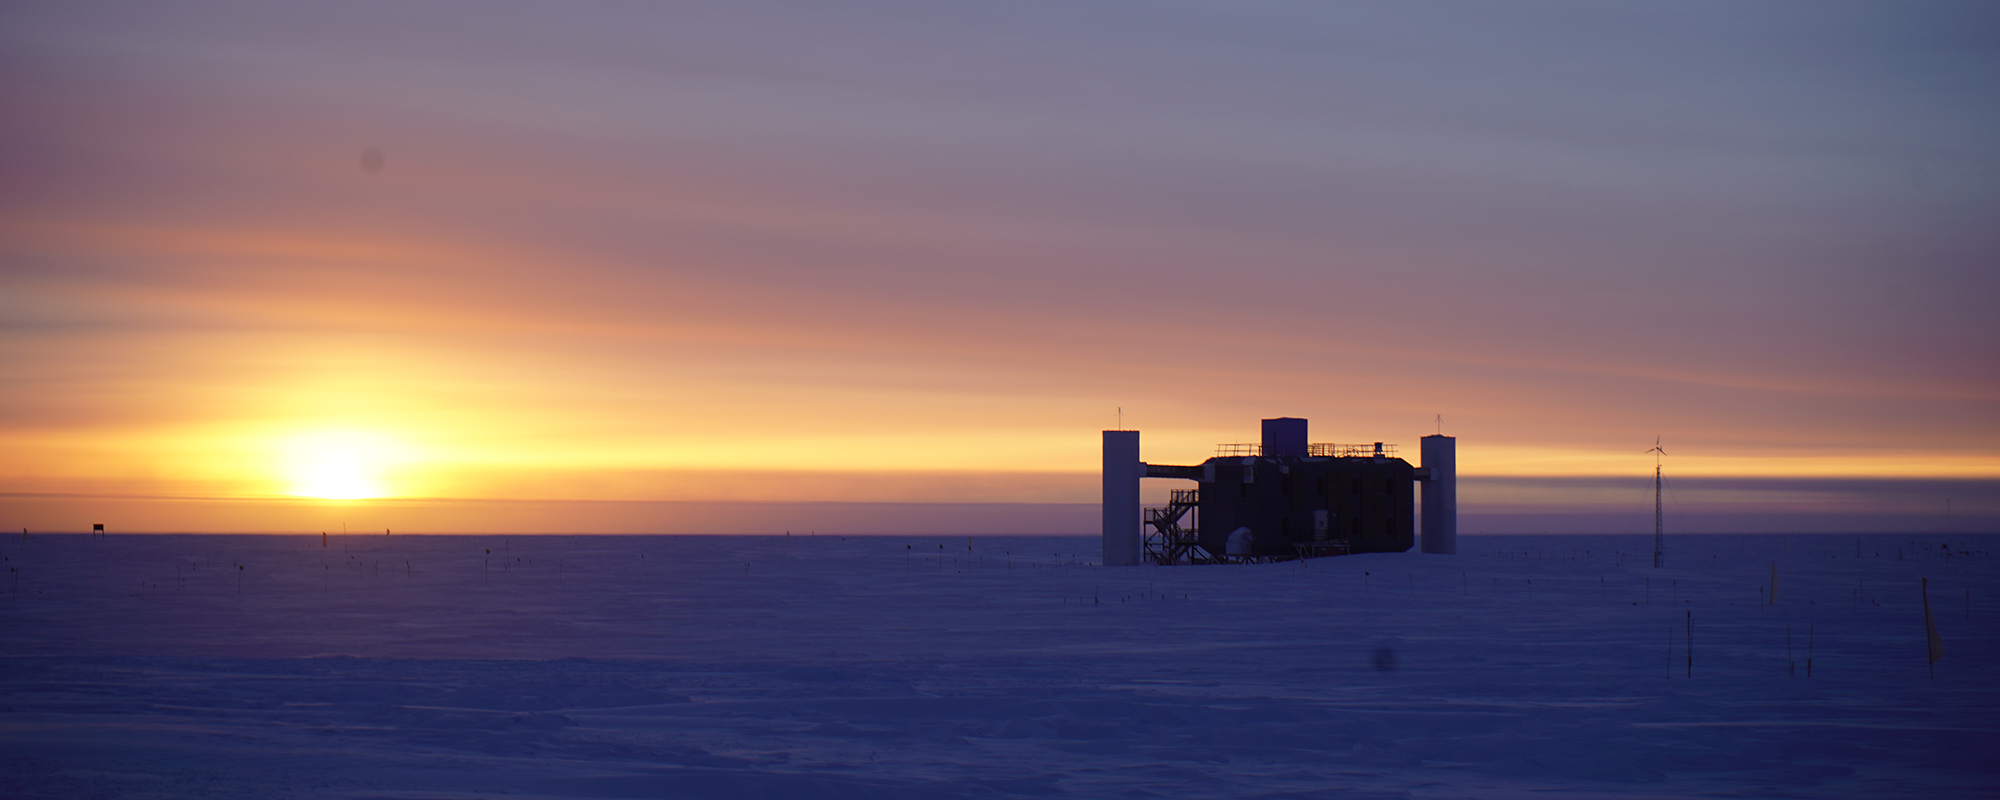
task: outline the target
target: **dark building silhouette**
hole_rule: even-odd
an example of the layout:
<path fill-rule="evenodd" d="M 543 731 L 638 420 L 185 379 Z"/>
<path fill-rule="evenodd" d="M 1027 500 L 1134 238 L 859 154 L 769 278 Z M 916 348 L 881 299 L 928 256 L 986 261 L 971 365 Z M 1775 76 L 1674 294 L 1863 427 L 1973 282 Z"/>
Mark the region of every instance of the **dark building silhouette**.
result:
<path fill-rule="evenodd" d="M 1373 552 L 1403 552 L 1415 545 L 1415 483 L 1426 482 L 1425 508 L 1438 508 L 1426 526 L 1424 552 L 1455 552 L 1454 441 L 1446 436 L 1425 437 L 1425 460 L 1443 462 L 1430 468 L 1414 467 L 1397 455 L 1395 446 L 1377 442 L 1364 445 L 1309 443 L 1305 418 L 1264 419 L 1261 443 L 1218 445 L 1217 455 L 1196 466 L 1135 464 L 1137 431 L 1106 431 L 1105 563 L 1207 563 L 1285 559 Z M 1167 506 L 1137 511 L 1137 477 L 1180 479 L 1194 482 L 1195 488 L 1172 491 Z"/>

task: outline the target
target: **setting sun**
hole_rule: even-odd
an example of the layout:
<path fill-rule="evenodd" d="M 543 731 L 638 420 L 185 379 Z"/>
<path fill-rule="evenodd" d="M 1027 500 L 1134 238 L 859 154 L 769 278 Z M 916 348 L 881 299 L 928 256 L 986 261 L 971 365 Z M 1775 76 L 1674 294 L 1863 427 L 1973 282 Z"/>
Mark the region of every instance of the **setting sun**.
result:
<path fill-rule="evenodd" d="M 395 459 L 400 448 L 390 439 L 379 434 L 353 431 L 328 431 L 300 435 L 287 440 L 284 447 L 285 472 L 289 481 L 287 493 L 295 496 L 342 500 L 378 498 L 394 494 L 385 481 L 383 473 L 387 465 Z"/>

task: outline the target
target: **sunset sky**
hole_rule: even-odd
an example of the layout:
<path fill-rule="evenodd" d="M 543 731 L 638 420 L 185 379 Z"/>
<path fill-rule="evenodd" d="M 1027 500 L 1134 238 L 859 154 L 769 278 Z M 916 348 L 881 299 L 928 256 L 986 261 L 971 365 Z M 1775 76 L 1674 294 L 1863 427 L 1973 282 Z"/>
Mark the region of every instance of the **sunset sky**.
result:
<path fill-rule="evenodd" d="M 1643 485 L 1648 527 L 1654 436 L 1692 492 L 1779 480 L 1737 500 L 1778 514 L 1837 484 L 1933 509 L 1937 488 L 1896 494 L 1895 481 L 1958 480 L 1963 514 L 2000 504 L 2000 12 L 1990 3 L 452 3 L 25 3 L 0 6 L 0 504 L 21 526 L 72 529 L 111 502 L 218 508 L 356 497 L 431 503 L 415 529 L 502 527 L 514 504 L 575 502 L 565 530 L 623 529 L 606 508 L 642 502 L 1094 503 L 1100 429 L 1140 428 L 1147 461 L 1198 464 L 1219 442 L 1255 441 L 1260 417 L 1310 417 L 1313 441 L 1399 443 L 1410 456 L 1441 413 L 1476 504 L 1631 505 L 1587 487 Z M 124 529 L 274 529 L 318 524 L 282 514 L 152 518 L 133 510 Z"/>

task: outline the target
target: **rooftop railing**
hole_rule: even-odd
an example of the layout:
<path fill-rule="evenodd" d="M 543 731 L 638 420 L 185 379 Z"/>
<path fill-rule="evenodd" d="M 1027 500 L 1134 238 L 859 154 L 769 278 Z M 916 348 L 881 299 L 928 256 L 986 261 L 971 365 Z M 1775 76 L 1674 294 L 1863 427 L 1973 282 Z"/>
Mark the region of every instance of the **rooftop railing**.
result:
<path fill-rule="evenodd" d="M 1308 447 L 1308 455 L 1315 457 L 1397 457 L 1396 445 L 1377 442 L 1365 444 L 1312 443 Z"/>
<path fill-rule="evenodd" d="M 1397 457 L 1397 445 L 1377 442 L 1368 444 L 1312 443 L 1307 446 L 1307 457 L 1353 457 L 1362 458 L 1385 457 Z M 1225 443 L 1217 445 L 1215 455 L 1219 457 L 1252 457 L 1264 455 L 1261 443 Z"/>

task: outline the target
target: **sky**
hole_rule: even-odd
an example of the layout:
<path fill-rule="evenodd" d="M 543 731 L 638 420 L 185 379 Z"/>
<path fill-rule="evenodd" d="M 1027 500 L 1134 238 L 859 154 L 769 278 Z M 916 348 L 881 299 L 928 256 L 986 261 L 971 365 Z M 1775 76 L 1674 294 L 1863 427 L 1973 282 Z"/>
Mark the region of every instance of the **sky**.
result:
<path fill-rule="evenodd" d="M 2000 11 L 1985 3 L 566 3 L 16 3 L 0 9 L 0 516 L 58 528 L 121 502 L 126 529 L 311 527 L 303 518 L 234 509 L 327 508 L 327 500 L 430 503 L 419 527 L 464 530 L 501 525 L 525 503 L 1093 504 L 1100 429 L 1138 428 L 1152 463 L 1199 463 L 1221 442 L 1255 441 L 1260 417 L 1308 417 L 1314 441 L 1415 443 L 1425 433 L 1455 434 L 1472 505 L 1642 510 L 1649 526 L 1655 436 L 1672 474 L 1758 513 L 1847 510 L 2000 514 L 2000 70 Z M 570 507 L 572 531 L 647 525 Z"/>

